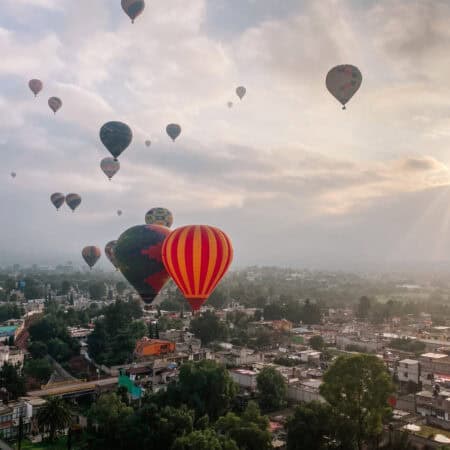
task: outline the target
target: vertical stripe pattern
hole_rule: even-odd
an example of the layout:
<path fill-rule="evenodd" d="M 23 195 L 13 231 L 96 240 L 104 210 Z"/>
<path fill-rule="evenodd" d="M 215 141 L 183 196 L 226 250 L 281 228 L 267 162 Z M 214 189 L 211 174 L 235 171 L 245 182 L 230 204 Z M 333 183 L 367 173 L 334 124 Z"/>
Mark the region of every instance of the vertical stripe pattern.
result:
<path fill-rule="evenodd" d="M 190 304 L 193 310 L 198 310 L 214 290 L 227 271 L 232 261 L 233 255 L 233 248 L 230 240 L 224 232 L 217 228 L 204 225 L 192 225 L 176 229 L 167 237 L 163 244 L 162 253 L 163 262 L 167 270 Z"/>

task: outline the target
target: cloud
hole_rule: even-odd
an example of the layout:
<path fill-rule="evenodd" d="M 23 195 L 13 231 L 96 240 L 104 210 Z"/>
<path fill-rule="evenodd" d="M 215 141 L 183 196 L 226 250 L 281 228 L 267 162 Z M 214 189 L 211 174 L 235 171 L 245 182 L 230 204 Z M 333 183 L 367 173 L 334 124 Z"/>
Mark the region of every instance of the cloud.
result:
<path fill-rule="evenodd" d="M 84 244 L 105 242 L 116 237 L 127 227 L 143 221 L 144 212 L 156 204 L 173 209 L 177 225 L 202 222 L 219 226 L 232 234 L 238 262 L 285 263 L 332 260 L 385 257 L 413 219 L 414 200 L 423 207 L 435 197 L 445 198 L 449 181 L 448 65 L 443 54 L 449 43 L 448 22 L 450 11 L 446 2 L 405 3 L 401 0 L 358 3 L 348 0 L 289 2 L 279 10 L 276 1 L 248 2 L 243 9 L 223 1 L 223 30 L 217 30 L 218 7 L 205 0 L 171 1 L 170 7 L 161 2 L 153 2 L 132 26 L 118 4 L 112 8 L 110 0 L 44 1 L 7 1 L 0 31 L 0 80 L 4 88 L 0 95 L 2 170 L 0 181 L 0 206 L 8 212 L 0 245 L 5 256 L 25 253 L 10 244 L 20 234 L 20 246 L 30 248 L 30 260 L 44 255 L 77 255 Z M 99 169 L 99 161 L 108 154 L 97 137 L 100 126 L 108 120 L 122 120 L 130 124 L 135 138 L 121 158 L 121 170 L 110 183 Z M 352 63 L 361 68 L 365 80 L 344 113 L 323 85 L 327 71 L 338 63 Z M 63 209 L 56 217 L 48 199 L 54 191 L 81 193 L 84 203 L 74 215 Z M 175 144 L 170 141 L 164 130 L 169 122 L 179 122 L 184 130 Z M 43 78 L 44 90 L 35 100 L 26 85 L 30 77 Z M 65 104 L 55 117 L 48 108 L 47 100 L 50 95 L 60 96 Z M 243 102 L 236 99 L 235 88 L 243 83 L 248 89 Z M 411 233 L 415 237 L 434 229 L 428 224 Z M 248 11 L 246 18 L 231 25 L 238 11 Z M 12 169 L 19 174 L 13 182 L 8 175 Z M 385 243 L 377 233 L 376 225 L 385 235 Z M 125 212 L 121 219 L 115 214 L 119 208 Z M 145 147 L 144 140 L 151 139 L 152 147 Z M 409 255 L 402 243 L 400 254 Z M 429 217 L 440 221 L 437 211 Z M 416 253 L 426 257 L 425 248 Z M 234 108 L 225 107 L 231 99 Z"/>

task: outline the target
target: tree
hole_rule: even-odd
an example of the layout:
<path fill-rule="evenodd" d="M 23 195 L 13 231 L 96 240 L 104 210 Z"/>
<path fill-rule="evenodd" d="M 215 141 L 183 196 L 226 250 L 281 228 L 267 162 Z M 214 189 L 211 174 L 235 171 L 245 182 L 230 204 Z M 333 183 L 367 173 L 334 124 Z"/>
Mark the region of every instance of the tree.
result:
<path fill-rule="evenodd" d="M 161 400 L 161 404 L 168 404 L 175 407 L 184 404 L 194 410 L 197 418 L 207 414 L 212 421 L 225 414 L 229 411 L 231 403 L 237 392 L 237 387 L 224 367 L 211 360 L 204 360 L 197 363 L 190 362 L 183 365 L 180 370 L 178 383 L 169 385 L 167 391 Z"/>
<path fill-rule="evenodd" d="M 287 386 L 281 374 L 277 370 L 272 367 L 265 367 L 257 376 L 257 386 L 260 398 L 260 402 L 261 408 L 265 411 L 271 411 L 279 409 L 285 406 L 287 393 Z"/>
<path fill-rule="evenodd" d="M 133 412 L 132 408 L 128 406 L 118 397 L 116 393 L 102 394 L 97 401 L 91 407 L 88 413 L 88 418 L 90 422 L 95 424 L 97 428 L 95 435 L 95 448 L 101 449 L 112 448 L 122 449 L 127 448 L 124 443 L 126 439 L 125 427 Z"/>
<path fill-rule="evenodd" d="M 69 360 L 72 355 L 71 349 L 67 343 L 58 338 L 52 338 L 48 343 L 48 353 L 56 360 L 60 362 Z"/>
<path fill-rule="evenodd" d="M 58 397 L 51 397 L 46 402 L 38 411 L 38 422 L 43 429 L 49 431 L 49 439 L 52 443 L 55 438 L 57 431 L 64 429 L 71 423 L 71 412 L 69 407 L 65 401 Z"/>
<path fill-rule="evenodd" d="M 123 281 L 120 281 L 116 283 L 116 289 L 119 295 L 122 295 L 125 290 L 127 286 L 126 285 Z"/>
<path fill-rule="evenodd" d="M 287 425 L 287 450 L 301 450 L 305 449 L 312 450 L 325 450 L 329 448 L 329 442 L 333 440 L 333 423 L 334 419 L 332 415 L 332 410 L 329 405 L 317 402 L 312 402 L 295 407 L 294 415 L 289 418 Z"/>
<path fill-rule="evenodd" d="M 213 429 L 207 429 L 205 430 L 197 430 L 185 436 L 177 438 L 172 446 L 172 450 L 239 450 L 236 444 L 232 439 L 218 435 Z"/>
<path fill-rule="evenodd" d="M 319 335 L 318 335 L 311 337 L 309 340 L 309 344 L 311 347 L 313 349 L 317 351 L 321 351 L 324 349 L 325 345 L 324 339 Z"/>
<path fill-rule="evenodd" d="M 61 284 L 61 295 L 67 295 L 69 293 L 71 286 L 70 282 L 66 280 L 63 280 Z"/>
<path fill-rule="evenodd" d="M 26 390 L 24 377 L 20 374 L 18 368 L 6 362 L 2 367 L 0 371 L 0 386 L 6 389 L 9 395 L 10 400 L 15 399 L 26 394 Z"/>
<path fill-rule="evenodd" d="M 279 320 L 284 318 L 284 312 L 282 306 L 277 303 L 270 303 L 264 307 L 263 314 L 263 316 L 265 320 Z"/>
<path fill-rule="evenodd" d="M 193 333 L 200 339 L 203 345 L 207 345 L 211 342 L 217 340 L 226 338 L 227 333 L 227 329 L 225 324 L 221 322 L 219 318 L 213 313 L 208 311 L 195 318 L 191 321 L 190 328 Z"/>
<path fill-rule="evenodd" d="M 97 281 L 89 284 L 89 290 L 90 298 L 94 300 L 100 300 L 106 296 L 106 288 L 105 283 Z"/>
<path fill-rule="evenodd" d="M 368 319 L 372 304 L 371 300 L 367 297 L 366 296 L 362 296 L 359 300 L 357 307 L 356 316 L 362 319 Z"/>
<path fill-rule="evenodd" d="M 360 355 L 340 356 L 324 375 L 324 382 L 320 388 L 321 395 L 326 399 L 333 409 L 335 415 L 343 421 L 343 428 L 346 434 L 352 434 L 358 450 L 362 450 L 364 443 L 372 442 L 378 438 L 382 431 L 383 422 L 389 415 L 391 410 L 388 404 L 388 399 L 393 391 L 393 386 L 389 375 L 382 361 L 372 355 L 358 354 Z"/>
<path fill-rule="evenodd" d="M 269 421 L 266 416 L 261 416 L 260 411 L 256 403 L 251 400 L 241 417 L 233 413 L 229 412 L 218 420 L 215 425 L 215 429 L 221 434 L 229 437 L 234 440 L 240 449 L 253 450 L 268 450 L 272 449 L 271 436 L 270 432 L 268 431 Z"/>
<path fill-rule="evenodd" d="M 307 299 L 303 307 L 302 313 L 303 319 L 302 319 L 305 324 L 319 324 L 321 321 L 321 312 L 319 307 L 316 303 L 312 303 L 309 299 Z"/>
<path fill-rule="evenodd" d="M 52 366 L 48 360 L 44 358 L 40 358 L 38 359 L 31 359 L 25 362 L 24 371 L 26 375 L 33 378 L 42 383 L 44 383 L 48 381 L 53 371 Z"/>
<path fill-rule="evenodd" d="M 184 406 L 180 408 L 175 408 L 167 406 L 160 409 L 155 403 L 146 404 L 129 418 L 126 428 L 128 448 L 160 450 L 170 449 L 176 438 L 189 434 L 193 431 L 193 411 L 189 410 Z"/>

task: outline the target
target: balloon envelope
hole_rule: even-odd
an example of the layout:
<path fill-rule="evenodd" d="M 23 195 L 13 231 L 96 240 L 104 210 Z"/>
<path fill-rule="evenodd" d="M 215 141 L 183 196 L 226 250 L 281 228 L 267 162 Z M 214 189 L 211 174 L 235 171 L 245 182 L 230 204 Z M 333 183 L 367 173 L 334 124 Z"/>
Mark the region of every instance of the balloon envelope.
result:
<path fill-rule="evenodd" d="M 60 109 L 62 105 L 62 100 L 57 97 L 52 97 L 48 99 L 48 104 L 51 110 L 56 114 L 56 112 Z"/>
<path fill-rule="evenodd" d="M 362 75 L 357 67 L 350 65 L 340 65 L 331 69 L 328 73 L 326 79 L 326 86 L 330 93 L 342 104 L 344 110 L 346 104 L 358 90 L 360 88 L 362 81 Z"/>
<path fill-rule="evenodd" d="M 110 121 L 112 122 L 105 123 L 100 130 L 100 138 L 103 144 L 107 149 L 111 153 L 115 159 L 129 146 L 132 140 L 133 135 L 131 130 L 129 126 L 124 123 L 116 121 Z"/>
<path fill-rule="evenodd" d="M 123 214 L 122 210 L 118 210 L 117 213 L 118 216 L 121 216 Z"/>
<path fill-rule="evenodd" d="M 28 84 L 31 91 L 34 93 L 35 97 L 36 97 L 39 92 L 43 89 L 43 84 L 41 80 L 37 79 L 31 79 Z"/>
<path fill-rule="evenodd" d="M 174 142 L 181 133 L 181 129 L 180 125 L 176 124 L 168 124 L 166 128 L 167 133 Z"/>
<path fill-rule="evenodd" d="M 246 88 L 244 86 L 240 86 L 236 88 L 236 93 L 240 100 L 245 96 L 246 92 Z"/>
<path fill-rule="evenodd" d="M 227 104 L 228 107 L 231 108 L 233 107 L 233 102 L 229 101 Z"/>
<path fill-rule="evenodd" d="M 66 203 L 70 208 L 73 211 L 80 205 L 82 200 L 80 196 L 79 195 L 74 193 L 71 193 L 66 196 Z"/>
<path fill-rule="evenodd" d="M 163 263 L 177 285 L 182 292 L 194 311 L 199 310 L 225 274 L 231 263 L 233 255 L 233 249 L 230 239 L 220 229 L 204 225 L 189 225 L 174 230 L 164 242 L 162 250 Z"/>
<path fill-rule="evenodd" d="M 145 216 L 145 222 L 148 224 L 154 224 L 164 226 L 170 228 L 173 223 L 173 215 L 168 209 L 160 207 L 150 209 Z"/>
<path fill-rule="evenodd" d="M 114 159 L 115 158 L 107 157 L 103 159 L 102 158 L 100 165 L 101 169 L 110 180 L 119 170 L 120 169 L 120 165 L 119 161 Z"/>
<path fill-rule="evenodd" d="M 151 141 L 150 140 L 146 140 L 145 143 L 146 146 L 149 147 L 151 146 Z"/>
<path fill-rule="evenodd" d="M 15 178 L 17 174 L 15 172 L 11 172 L 11 174 L 10 174 L 12 178 Z"/>
<path fill-rule="evenodd" d="M 91 269 L 96 263 L 99 259 L 101 255 L 101 251 L 98 247 L 94 246 L 86 246 L 82 251 L 82 256 L 85 261 Z"/>
<path fill-rule="evenodd" d="M 57 210 L 63 205 L 65 201 L 65 198 L 64 194 L 60 193 L 55 193 L 51 195 L 50 200 Z"/>
<path fill-rule="evenodd" d="M 142 13 L 145 7 L 145 1 L 143 0 L 122 0 L 121 3 L 123 9 L 128 16 L 129 16 L 133 23 L 136 18 Z"/>
<path fill-rule="evenodd" d="M 140 225 L 127 229 L 119 238 L 114 252 L 120 270 L 125 277 L 133 286 L 139 294 L 145 303 L 150 304 L 154 299 L 170 277 L 165 268 L 162 262 L 161 248 L 164 241 L 170 232 L 166 227 L 155 225 Z"/>
<path fill-rule="evenodd" d="M 118 269 L 118 265 L 117 260 L 114 253 L 117 242 L 117 240 L 113 240 L 113 241 L 108 242 L 105 247 L 105 253 L 110 262 L 111 262 L 116 269 Z"/>

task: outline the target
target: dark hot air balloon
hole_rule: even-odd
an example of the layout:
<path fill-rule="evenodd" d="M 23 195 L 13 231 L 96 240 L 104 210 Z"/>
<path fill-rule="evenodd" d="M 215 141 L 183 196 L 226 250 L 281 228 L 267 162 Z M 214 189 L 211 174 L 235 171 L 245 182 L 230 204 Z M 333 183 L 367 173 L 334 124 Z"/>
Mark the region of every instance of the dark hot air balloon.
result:
<path fill-rule="evenodd" d="M 60 207 L 64 204 L 65 200 L 65 198 L 64 194 L 60 193 L 55 193 L 51 195 L 50 199 L 52 203 L 58 211 Z"/>
<path fill-rule="evenodd" d="M 180 125 L 176 124 L 168 124 L 166 128 L 167 133 L 174 142 L 181 133 L 181 129 Z"/>
<path fill-rule="evenodd" d="M 131 130 L 129 126 L 124 123 L 116 121 L 110 121 L 112 122 L 105 123 L 100 130 L 100 138 L 102 143 L 113 156 L 116 161 L 117 157 L 130 145 L 133 135 Z"/>
<path fill-rule="evenodd" d="M 105 157 L 107 158 L 102 159 L 100 165 L 100 166 L 102 170 L 108 178 L 109 180 L 119 171 L 120 167 L 120 163 L 119 161 L 115 159 L 110 157 Z"/>
<path fill-rule="evenodd" d="M 151 146 L 151 141 L 150 140 L 146 140 L 145 143 L 146 146 L 149 147 Z"/>
<path fill-rule="evenodd" d="M 161 249 L 164 241 L 170 232 L 168 228 L 156 225 L 140 225 L 127 229 L 119 238 L 114 252 L 120 270 L 125 277 L 136 290 L 139 294 L 145 303 L 150 304 L 155 298 L 170 277 L 165 268 L 162 262 Z"/>
<path fill-rule="evenodd" d="M 117 243 L 117 239 L 112 241 L 108 242 L 105 247 L 105 253 L 110 262 L 112 263 L 114 267 L 118 270 L 118 266 L 117 259 L 116 259 L 114 251 Z"/>
<path fill-rule="evenodd" d="M 164 242 L 162 250 L 163 263 L 177 285 L 182 292 L 194 311 L 198 311 L 214 290 L 227 271 L 231 263 L 233 255 L 233 248 L 230 240 L 224 232 L 214 227 L 203 225 L 183 226 L 173 231 Z"/>
<path fill-rule="evenodd" d="M 99 259 L 101 255 L 101 251 L 98 247 L 94 246 L 87 246 L 83 248 L 82 252 L 82 256 L 85 261 L 91 269 L 96 263 Z"/>
<path fill-rule="evenodd" d="M 17 175 L 16 172 L 11 172 L 11 174 L 10 174 L 12 178 L 16 178 Z"/>
<path fill-rule="evenodd" d="M 122 0 L 121 3 L 122 7 L 124 11 L 130 18 L 133 24 L 136 18 L 142 13 L 145 7 L 145 1 L 143 0 Z"/>
<path fill-rule="evenodd" d="M 240 86 L 236 88 L 236 93 L 240 100 L 245 96 L 246 92 L 246 88 L 244 86 Z"/>
<path fill-rule="evenodd" d="M 39 92 L 43 89 L 43 84 L 41 80 L 37 79 L 31 79 L 28 84 L 30 89 L 34 94 L 35 98 L 37 96 Z"/>
<path fill-rule="evenodd" d="M 150 209 L 145 216 L 145 220 L 146 224 L 152 224 L 161 225 L 170 228 L 173 223 L 173 215 L 168 209 L 160 207 Z"/>
<path fill-rule="evenodd" d="M 119 217 L 123 214 L 122 210 L 118 209 L 120 210 L 117 210 L 117 214 Z"/>
<path fill-rule="evenodd" d="M 326 86 L 330 93 L 343 105 L 342 109 L 346 109 L 346 104 L 360 88 L 362 81 L 362 75 L 357 67 L 350 65 L 340 65 L 331 69 L 328 73 L 326 79 Z"/>
<path fill-rule="evenodd" d="M 229 101 L 227 104 L 228 108 L 232 108 L 233 106 L 233 102 Z"/>
<path fill-rule="evenodd" d="M 62 100 L 57 97 L 52 97 L 48 99 L 48 104 L 51 110 L 56 114 L 56 113 L 62 106 Z"/>
<path fill-rule="evenodd" d="M 76 208 L 80 205 L 82 200 L 80 196 L 79 195 L 74 193 L 71 193 L 66 196 L 66 203 L 70 208 L 73 212 L 74 212 Z"/>

